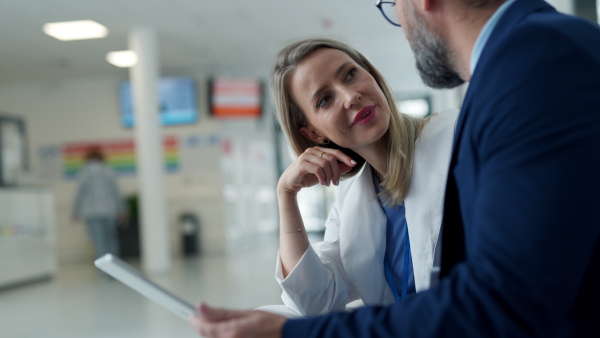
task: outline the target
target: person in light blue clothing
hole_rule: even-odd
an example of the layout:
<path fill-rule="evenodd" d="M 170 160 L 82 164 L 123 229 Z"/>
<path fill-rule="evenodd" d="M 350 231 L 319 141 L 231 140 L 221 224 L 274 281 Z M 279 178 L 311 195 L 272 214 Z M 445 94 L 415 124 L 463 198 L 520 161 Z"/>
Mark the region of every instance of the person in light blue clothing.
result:
<path fill-rule="evenodd" d="M 104 162 L 104 156 L 100 148 L 94 147 L 87 152 L 85 166 L 81 172 L 73 210 L 73 218 L 84 221 L 87 227 L 90 238 L 94 246 L 96 258 L 108 253 L 119 255 L 119 251 L 117 235 L 117 223 L 126 219 L 125 205 L 121 195 L 114 175 Z"/>

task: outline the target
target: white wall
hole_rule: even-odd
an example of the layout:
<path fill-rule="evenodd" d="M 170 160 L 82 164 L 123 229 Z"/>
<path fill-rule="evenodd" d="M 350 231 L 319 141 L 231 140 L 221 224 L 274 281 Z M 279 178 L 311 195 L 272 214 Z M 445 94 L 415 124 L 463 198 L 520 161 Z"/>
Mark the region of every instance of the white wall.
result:
<path fill-rule="evenodd" d="M 33 183 L 50 186 L 55 196 L 57 256 L 60 263 L 91 259 L 92 251 L 85 228 L 80 224 L 73 224 L 70 218 L 76 183 L 48 172 L 38 155 L 39 147 L 51 145 L 59 146 L 67 142 L 98 141 L 113 139 L 134 139 L 133 130 L 121 127 L 119 120 L 118 85 L 127 78 L 107 77 L 47 80 L 0 85 L 0 112 L 24 117 L 26 122 Z M 180 238 L 176 221 L 181 212 L 191 211 L 199 216 L 202 229 L 202 252 L 222 252 L 226 248 L 225 207 L 223 197 L 220 150 L 218 146 L 201 149 L 191 167 L 185 168 L 186 162 L 182 160 L 182 168 L 178 173 L 166 174 L 165 180 L 168 216 L 175 255 L 180 251 Z M 197 124 L 182 126 L 168 126 L 163 129 L 163 136 L 175 135 L 183 138 L 190 135 L 226 134 L 232 122 L 220 122 L 208 117 L 207 76 L 196 74 L 201 115 Z M 267 117 L 257 121 L 242 121 L 235 123 L 237 137 L 267 141 L 272 140 L 271 119 Z M 136 192 L 138 183 L 135 176 L 119 177 L 119 183 L 124 196 Z M 273 186 L 277 178 L 272 177 Z"/>
<path fill-rule="evenodd" d="M 556 10 L 567 14 L 573 14 L 574 12 L 574 7 L 573 0 L 546 0 L 548 3 L 555 7 Z"/>

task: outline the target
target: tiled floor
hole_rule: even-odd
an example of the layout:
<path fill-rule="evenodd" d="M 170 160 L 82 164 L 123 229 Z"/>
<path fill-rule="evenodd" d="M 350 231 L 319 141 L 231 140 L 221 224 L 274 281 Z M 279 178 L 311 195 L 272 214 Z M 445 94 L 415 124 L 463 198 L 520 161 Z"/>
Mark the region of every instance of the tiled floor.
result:
<path fill-rule="evenodd" d="M 142 337 L 146 338 L 171 337 L 198 337 L 188 323 L 116 281 L 102 276 L 91 263 L 61 266 L 55 278 L 9 289 L 0 290 L 0 338 L 58 337 L 63 338 L 80 337 L 91 338 Z M 280 289 L 274 279 L 274 270 L 278 243 L 276 238 L 252 249 L 248 248 L 236 253 L 175 260 L 170 273 L 160 276 L 149 276 L 156 282 L 177 295 L 193 304 L 202 299 L 212 305 L 239 308 L 250 308 L 270 304 L 281 304 Z M 129 261 L 135 266 L 140 262 Z"/>

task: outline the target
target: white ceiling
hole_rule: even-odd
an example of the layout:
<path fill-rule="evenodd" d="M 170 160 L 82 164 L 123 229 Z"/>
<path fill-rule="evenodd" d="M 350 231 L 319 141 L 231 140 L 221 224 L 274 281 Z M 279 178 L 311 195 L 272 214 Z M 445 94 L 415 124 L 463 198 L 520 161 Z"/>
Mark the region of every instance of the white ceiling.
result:
<path fill-rule="evenodd" d="M 159 46 L 162 75 L 178 75 L 190 73 L 224 74 L 228 75 L 267 74 L 276 52 L 286 44 L 300 38 L 319 36 L 337 38 L 354 46 L 369 58 L 388 78 L 396 90 L 424 88 L 414 68 L 413 56 L 401 30 L 385 21 L 371 0 L 217 0 L 213 1 L 203 0 L 0 0 L 0 82 L 6 83 L 43 79 L 112 75 L 127 76 L 127 71 L 108 64 L 104 59 L 107 52 L 127 49 L 128 33 L 135 26 L 151 26 L 157 31 Z M 103 39 L 62 42 L 42 33 L 43 23 L 90 19 L 109 27 L 109 36 Z"/>

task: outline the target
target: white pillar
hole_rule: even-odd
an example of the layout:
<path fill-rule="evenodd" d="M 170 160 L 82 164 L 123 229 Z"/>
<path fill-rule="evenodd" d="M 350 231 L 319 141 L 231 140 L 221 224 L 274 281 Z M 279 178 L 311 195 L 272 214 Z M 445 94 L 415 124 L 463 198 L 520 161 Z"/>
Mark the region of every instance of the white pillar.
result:
<path fill-rule="evenodd" d="M 155 32 L 151 28 L 139 27 L 132 30 L 129 37 L 129 48 L 137 54 L 138 59 L 137 64 L 130 69 L 130 73 L 135 121 L 137 170 L 139 175 L 139 199 L 142 265 L 144 270 L 149 273 L 159 273 L 167 271 L 171 266 L 168 224 L 166 214 L 166 203 L 164 181 L 163 147 L 159 116 L 158 82 L 159 74 L 159 65 L 157 45 Z"/>

